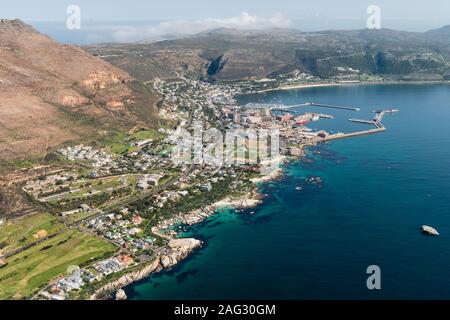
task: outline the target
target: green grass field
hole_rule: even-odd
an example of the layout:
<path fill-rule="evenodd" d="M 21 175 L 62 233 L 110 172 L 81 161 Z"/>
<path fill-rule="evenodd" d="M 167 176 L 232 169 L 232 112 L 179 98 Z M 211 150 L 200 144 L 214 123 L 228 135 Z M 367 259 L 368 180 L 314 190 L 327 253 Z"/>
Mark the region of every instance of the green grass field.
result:
<path fill-rule="evenodd" d="M 52 199 L 48 200 L 49 204 L 50 203 L 56 204 L 61 201 L 79 199 L 89 198 L 91 196 L 91 192 L 96 194 L 108 192 L 112 190 L 119 190 L 130 186 L 130 187 L 134 188 L 140 175 L 132 174 L 123 176 L 123 183 L 120 176 L 116 176 L 98 179 L 93 179 L 74 183 L 69 187 L 73 190 L 77 190 L 70 193 L 66 193 L 62 195 L 57 195 Z"/>
<path fill-rule="evenodd" d="M 56 277 L 66 274 L 68 266 L 76 265 L 81 266 L 87 263 L 92 262 L 116 251 L 116 247 L 107 242 L 75 230 L 67 230 L 61 234 L 25 251 L 6 259 L 5 263 L 0 269 L 0 299 L 22 299 L 34 295 L 41 288 L 45 286 L 48 282 Z"/>
<path fill-rule="evenodd" d="M 55 216 L 47 213 L 39 213 L 18 219 L 10 220 L 6 221 L 0 228 L 0 251 L 4 254 L 39 240 L 39 236 L 36 235 L 38 231 L 45 231 L 44 234 L 53 234 L 60 230 L 63 226 L 63 224 L 59 222 Z"/>
<path fill-rule="evenodd" d="M 91 211 L 87 212 L 81 212 L 70 215 L 66 218 L 65 219 L 65 223 L 69 225 L 80 221 L 88 218 L 97 214 L 97 212 L 95 211 Z"/>
<path fill-rule="evenodd" d="M 155 139 L 160 139 L 162 136 L 163 135 L 154 130 L 142 130 L 135 133 L 131 136 L 131 140 L 137 140 L 137 141 L 150 139 L 157 140 Z"/>
<path fill-rule="evenodd" d="M 110 132 L 107 136 L 102 138 L 102 144 L 109 148 L 112 153 L 121 154 L 130 153 L 140 149 L 129 145 L 133 141 L 137 141 L 151 139 L 155 140 L 163 137 L 163 135 L 158 132 L 154 130 L 141 130 L 131 135 L 128 135 L 122 132 L 118 131 L 114 132 Z"/>

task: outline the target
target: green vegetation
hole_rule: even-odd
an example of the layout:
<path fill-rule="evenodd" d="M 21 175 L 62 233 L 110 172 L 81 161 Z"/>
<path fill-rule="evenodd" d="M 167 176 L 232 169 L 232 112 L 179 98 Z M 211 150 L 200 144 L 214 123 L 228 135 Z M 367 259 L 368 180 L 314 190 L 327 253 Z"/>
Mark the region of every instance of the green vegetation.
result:
<path fill-rule="evenodd" d="M 95 211 L 90 211 L 86 212 L 82 212 L 76 213 L 67 217 L 65 220 L 65 224 L 66 223 L 69 225 L 71 225 L 80 221 L 88 218 L 97 214 L 97 212 Z"/>
<path fill-rule="evenodd" d="M 24 160 L 15 160 L 11 161 L 12 165 L 18 169 L 25 169 L 30 168 L 34 166 L 38 163 L 37 160 L 28 159 Z"/>
<path fill-rule="evenodd" d="M 82 266 L 112 254 L 116 249 L 113 245 L 92 236 L 73 230 L 69 230 L 25 251 L 6 259 L 5 263 L 0 269 L 0 299 L 22 299 L 36 294 L 39 289 L 45 286 L 48 282 L 54 278 L 65 274 L 69 266 L 75 265 Z"/>
<path fill-rule="evenodd" d="M 123 132 L 119 131 L 111 131 L 105 136 L 101 140 L 101 144 L 106 146 L 110 151 L 116 154 L 121 154 L 121 155 L 133 152 L 140 149 L 131 145 L 133 141 L 138 141 L 150 139 L 155 140 L 161 139 L 164 136 L 155 130 L 140 130 L 133 134 L 129 135 Z"/>
<path fill-rule="evenodd" d="M 23 159 L 9 160 L 11 161 L 5 160 L 0 160 L 0 174 L 6 174 L 15 170 L 26 169 L 32 168 L 33 167 L 38 164 L 39 164 L 39 160 L 30 158 L 31 159 Z"/>
<path fill-rule="evenodd" d="M 152 200 L 147 198 L 139 200 L 129 205 L 130 210 L 143 213 L 145 220 L 143 224 L 144 228 L 144 232 L 143 236 L 153 235 L 151 232 L 151 228 L 161 217 L 168 218 L 174 214 L 191 212 L 194 210 L 202 208 L 220 200 L 228 195 L 232 197 L 238 197 L 243 194 L 252 190 L 253 184 L 249 182 L 244 182 L 237 190 L 233 190 L 232 186 L 233 182 L 236 178 L 228 177 L 222 181 L 212 184 L 212 189 L 209 191 L 204 191 L 196 190 L 196 187 L 192 187 L 186 190 L 190 191 L 190 196 L 183 197 L 176 201 L 170 202 L 162 208 L 155 211 L 149 212 L 148 208 L 154 205 L 153 204 Z M 246 179 L 245 174 L 242 178 Z"/>
<path fill-rule="evenodd" d="M 158 132 L 154 130 L 142 130 L 133 134 L 131 137 L 132 140 L 138 140 L 136 141 L 143 140 L 151 139 L 155 140 L 159 139 L 163 137 L 163 135 Z"/>
<path fill-rule="evenodd" d="M 63 224 L 59 222 L 55 216 L 47 213 L 39 213 L 18 219 L 6 221 L 0 228 L 0 251 L 4 254 L 34 242 L 41 238 L 55 233 L 63 228 Z"/>
<path fill-rule="evenodd" d="M 126 140 L 127 140 L 127 136 L 124 132 L 118 131 L 110 131 L 106 136 L 102 137 L 101 142 L 104 145 L 111 150 L 111 152 L 118 154 L 123 154 L 127 152 L 129 147 L 129 145 Z"/>
<path fill-rule="evenodd" d="M 75 183 L 71 185 L 71 189 L 78 189 L 77 191 L 69 194 L 59 200 L 72 199 L 87 197 L 91 194 L 99 192 L 106 192 L 114 189 L 118 189 L 125 186 L 132 185 L 136 183 L 136 176 L 125 176 L 122 182 L 120 176 L 114 176 L 100 179 L 94 179 L 86 181 L 82 181 L 81 183 Z"/>
<path fill-rule="evenodd" d="M 52 196 L 52 198 L 47 200 L 47 203 L 54 208 L 58 207 L 67 210 L 71 208 L 76 208 L 83 203 L 88 203 L 98 205 L 108 200 L 113 195 L 128 194 L 132 194 L 137 191 L 135 187 L 139 176 L 138 174 L 128 174 L 130 175 L 113 176 L 104 178 L 83 180 L 73 183 L 68 187 L 66 191 L 73 190 L 69 193 L 61 193 L 65 190 L 58 190 L 58 192 L 51 194 L 43 194 L 39 197 L 45 197 Z"/>

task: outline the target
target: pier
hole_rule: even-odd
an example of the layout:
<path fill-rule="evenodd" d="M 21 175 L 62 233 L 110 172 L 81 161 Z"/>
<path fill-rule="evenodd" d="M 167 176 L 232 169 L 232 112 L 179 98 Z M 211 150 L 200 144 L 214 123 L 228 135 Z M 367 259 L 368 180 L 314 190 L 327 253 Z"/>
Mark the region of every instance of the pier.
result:
<path fill-rule="evenodd" d="M 357 123 L 361 123 L 375 126 L 375 128 L 367 130 L 359 131 L 351 133 L 340 133 L 328 136 L 328 137 L 317 140 L 321 142 L 332 140 L 352 137 L 373 134 L 383 132 L 387 130 L 385 126 L 381 122 L 385 115 L 394 113 L 400 111 L 397 109 L 392 109 L 388 110 L 380 110 L 374 111 L 375 117 L 371 120 L 349 119 L 349 121 Z"/>
<path fill-rule="evenodd" d="M 371 120 L 351 119 L 349 119 L 349 121 L 357 123 L 361 123 L 371 125 L 373 125 L 379 129 L 384 128 L 383 124 L 381 122 L 386 114 L 390 114 L 400 111 L 397 109 L 391 109 L 389 110 L 380 110 L 374 111 L 375 115 L 375 117 Z"/>
<path fill-rule="evenodd" d="M 325 138 L 320 138 L 317 142 L 322 142 L 334 140 L 347 138 L 359 136 L 374 134 L 386 131 L 388 130 L 384 127 L 380 127 L 380 128 L 371 129 L 367 130 L 354 132 L 350 133 L 339 133 L 331 135 Z"/>
<path fill-rule="evenodd" d="M 370 120 L 354 119 L 349 119 L 349 121 L 357 123 L 367 124 L 369 125 L 373 125 L 374 123 L 374 121 Z"/>
<path fill-rule="evenodd" d="M 360 108 L 354 107 L 343 106 L 327 104 L 324 104 L 312 102 L 307 102 L 307 103 L 284 106 L 283 109 L 288 109 L 298 107 L 317 107 L 328 108 L 344 110 L 355 111 L 360 111 Z"/>
<path fill-rule="evenodd" d="M 376 114 L 372 120 L 356 119 L 349 119 L 349 121 L 373 126 L 376 128 L 349 133 L 340 133 L 329 135 L 323 138 L 318 138 L 311 140 L 314 143 L 359 136 L 373 134 L 383 132 L 387 130 L 382 123 L 383 118 L 387 114 L 398 112 L 398 109 L 391 109 L 387 110 L 380 110 L 372 111 Z M 290 113 L 298 113 L 298 110 L 289 110 L 298 107 L 318 107 L 354 111 L 360 111 L 361 109 L 357 107 L 344 106 L 311 102 L 306 102 L 306 103 L 290 105 L 270 104 L 260 104 L 254 103 L 246 105 L 247 108 L 258 109 L 269 109 L 270 111 L 274 111 Z M 320 114 L 319 117 L 324 118 L 334 118 L 331 116 Z"/>

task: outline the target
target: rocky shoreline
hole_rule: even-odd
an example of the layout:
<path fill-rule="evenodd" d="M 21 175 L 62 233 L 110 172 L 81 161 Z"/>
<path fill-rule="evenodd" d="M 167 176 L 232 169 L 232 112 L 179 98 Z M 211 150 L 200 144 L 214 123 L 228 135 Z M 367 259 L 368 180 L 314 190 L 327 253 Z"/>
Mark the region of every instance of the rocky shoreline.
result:
<path fill-rule="evenodd" d="M 261 182 L 266 182 L 281 178 L 283 175 L 283 170 L 280 168 L 278 168 L 270 173 L 270 174 L 259 177 L 252 179 L 252 182 L 256 184 L 263 183 Z"/>
<path fill-rule="evenodd" d="M 124 275 L 120 278 L 107 284 L 96 291 L 90 298 L 90 300 L 95 300 L 110 299 L 116 291 L 121 289 L 128 285 L 145 278 L 154 272 L 158 272 L 173 267 L 180 261 L 187 257 L 196 249 L 202 246 L 202 241 L 191 238 L 185 238 L 183 239 L 172 239 L 168 244 L 170 251 L 168 254 L 159 256 L 140 270 L 134 271 Z M 124 298 L 122 294 L 119 295 Z"/>
<path fill-rule="evenodd" d="M 202 246 L 202 241 L 192 238 L 176 238 L 177 232 L 170 228 L 180 225 L 195 225 L 215 214 L 217 210 L 225 208 L 245 209 L 255 207 L 262 203 L 263 196 L 260 194 L 257 187 L 252 191 L 237 198 L 227 197 L 208 206 L 202 209 L 195 210 L 187 214 L 178 214 L 169 219 L 162 221 L 157 225 L 152 228 L 152 233 L 168 240 L 169 254 L 158 256 L 151 262 L 141 269 L 124 275 L 117 280 L 111 282 L 96 291 L 90 298 L 91 300 L 110 299 L 119 296 L 120 300 L 126 299 L 126 295 L 124 296 L 123 288 L 133 283 L 141 280 L 149 276 L 153 273 L 168 269 L 174 266 L 180 261 L 186 258 L 196 249 Z M 267 174 L 251 180 L 255 184 L 269 181 L 282 177 L 283 171 L 280 167 Z M 283 157 L 282 162 L 287 161 Z"/>
<path fill-rule="evenodd" d="M 231 208 L 242 209 L 254 207 L 260 204 L 262 200 L 262 196 L 258 192 L 254 191 L 254 192 L 244 195 L 238 198 L 227 197 L 217 202 L 202 209 L 195 210 L 187 214 L 178 214 L 169 219 L 163 221 L 152 228 L 152 233 L 166 239 L 170 240 L 175 238 L 177 234 L 174 230 L 168 230 L 171 228 L 178 225 L 194 225 L 203 221 L 214 214 L 215 214 L 216 210 L 224 208 Z"/>
<path fill-rule="evenodd" d="M 198 224 L 214 214 L 218 209 L 227 208 L 232 208 L 241 209 L 254 207 L 258 205 L 262 202 L 262 196 L 255 191 L 237 198 L 227 197 L 201 210 L 199 209 L 187 214 L 179 214 L 169 219 L 163 221 L 151 229 L 154 234 L 169 240 L 168 246 L 169 250 L 168 254 L 159 256 L 139 270 L 128 273 L 124 275 L 120 278 L 107 284 L 96 291 L 90 298 L 92 300 L 110 299 L 119 293 L 120 300 L 124 300 L 124 295 L 123 288 L 133 283 L 141 280 L 149 276 L 153 273 L 168 269 L 174 266 L 180 261 L 186 258 L 196 249 L 202 246 L 202 241 L 192 238 L 175 238 L 177 234 L 174 230 L 167 232 L 166 231 L 174 226 L 183 224 L 188 225 Z"/>

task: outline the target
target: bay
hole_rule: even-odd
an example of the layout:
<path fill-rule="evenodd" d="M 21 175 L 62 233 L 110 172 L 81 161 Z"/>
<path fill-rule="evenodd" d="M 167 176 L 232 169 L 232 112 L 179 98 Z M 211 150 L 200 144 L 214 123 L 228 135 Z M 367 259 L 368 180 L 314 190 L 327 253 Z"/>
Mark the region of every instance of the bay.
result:
<path fill-rule="evenodd" d="M 261 206 L 237 214 L 232 210 L 220 212 L 203 223 L 189 228 L 182 236 L 199 238 L 205 241 L 205 246 L 172 270 L 160 273 L 127 287 L 126 292 L 130 299 L 450 299 L 450 293 L 450 115 L 450 86 L 435 84 L 359 85 L 279 91 L 239 97 L 241 105 L 250 102 L 296 104 L 311 101 L 322 103 L 361 107 L 361 112 L 311 108 L 304 108 L 300 110 L 334 114 L 335 120 L 322 120 L 313 124 L 313 128 L 344 132 L 355 131 L 365 127 L 349 122 L 348 117 L 370 119 L 375 109 L 399 108 L 401 112 L 386 116 L 383 122 L 389 130 L 383 133 L 330 142 L 308 150 L 306 158 L 286 164 L 284 178 L 261 185 L 261 192 L 268 195 Z M 366 268 L 372 264 L 381 267 L 381 290 L 368 290 L 366 284 Z M 436 227 L 442 236 L 436 238 L 423 236 L 419 229 L 423 223 Z M 304 180 L 310 177 L 321 177 L 323 182 L 317 186 Z"/>

